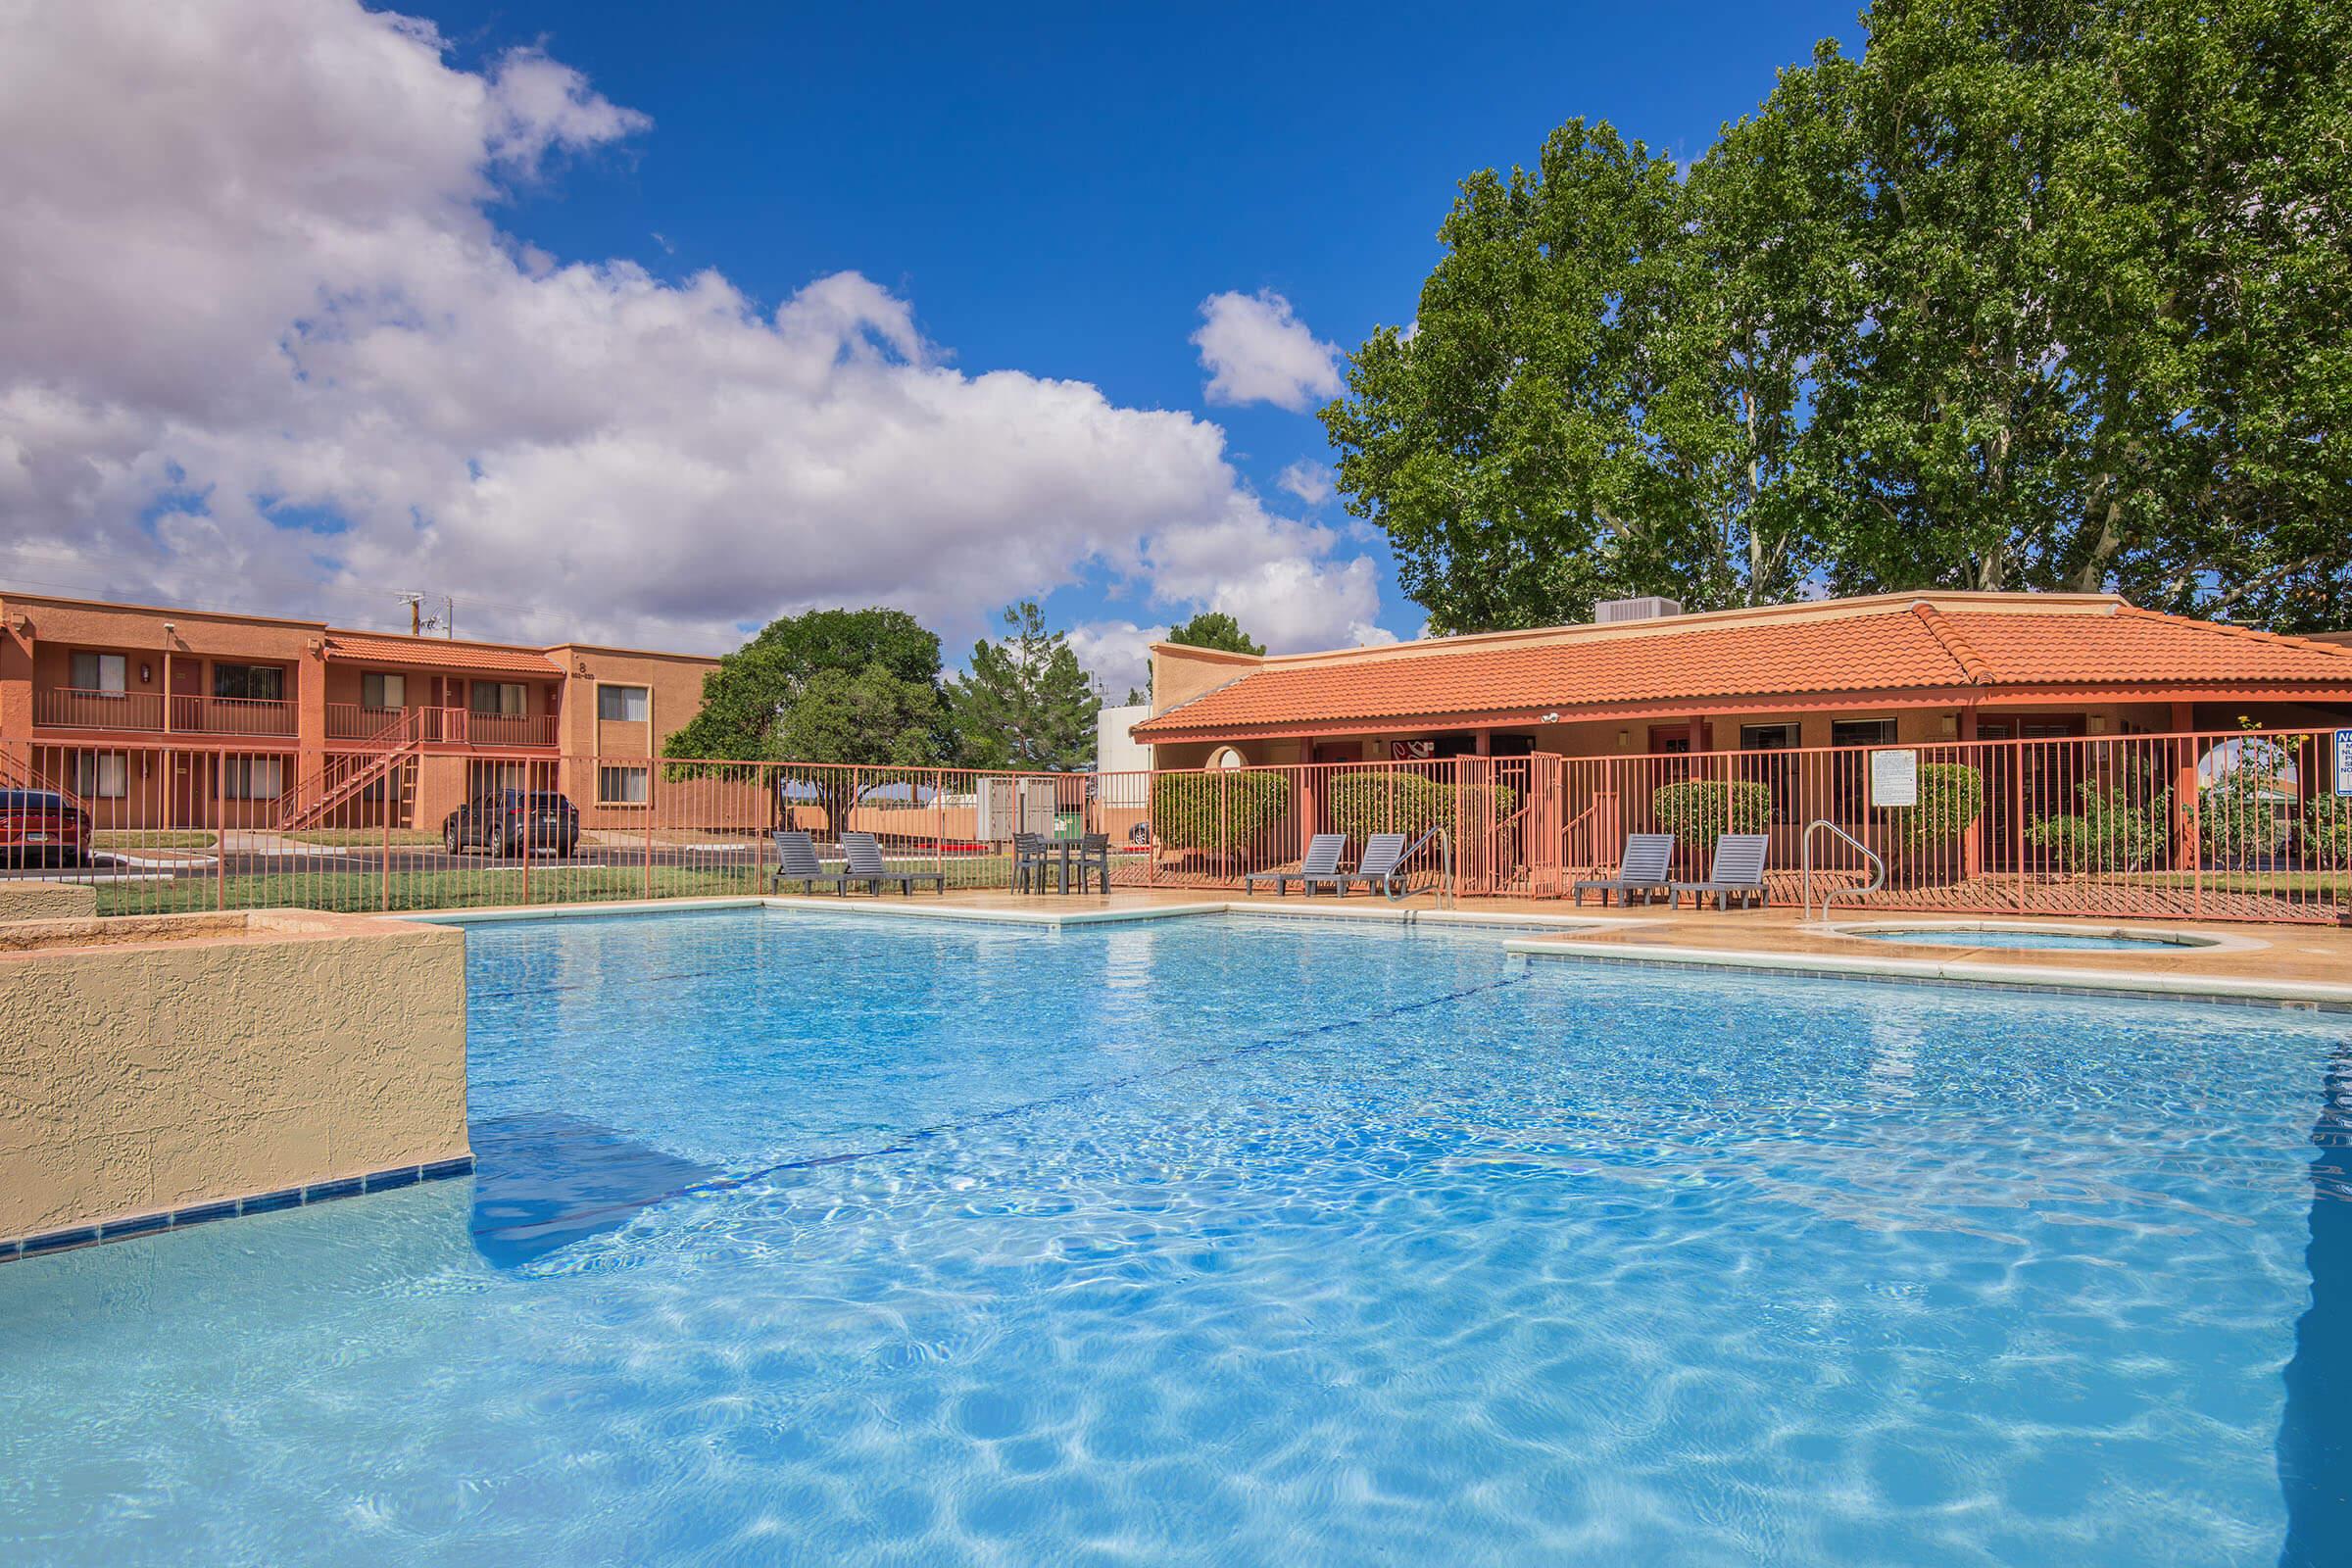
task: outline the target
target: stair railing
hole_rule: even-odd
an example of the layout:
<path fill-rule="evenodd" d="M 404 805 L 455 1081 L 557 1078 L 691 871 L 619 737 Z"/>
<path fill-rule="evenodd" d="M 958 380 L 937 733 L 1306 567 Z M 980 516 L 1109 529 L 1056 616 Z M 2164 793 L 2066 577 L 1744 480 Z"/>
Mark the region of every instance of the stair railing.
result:
<path fill-rule="evenodd" d="M 1847 895 L 1858 901 L 1886 886 L 1886 868 L 1885 860 L 1863 841 L 1831 819 L 1817 818 L 1807 825 L 1802 840 L 1802 901 L 1805 919 L 1809 922 L 1814 918 L 1812 895 L 1814 833 L 1825 828 L 1862 855 L 1873 867 L 1869 883 L 1859 887 L 1844 886 L 1827 889 L 1821 902 L 1820 918 L 1826 921 L 1832 904 L 1838 896 Z"/>

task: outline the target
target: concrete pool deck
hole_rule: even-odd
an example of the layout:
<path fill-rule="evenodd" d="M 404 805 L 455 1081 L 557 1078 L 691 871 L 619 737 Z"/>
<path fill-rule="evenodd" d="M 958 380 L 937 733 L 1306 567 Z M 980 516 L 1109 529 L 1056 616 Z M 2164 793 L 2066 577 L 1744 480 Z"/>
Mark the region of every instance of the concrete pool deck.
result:
<path fill-rule="evenodd" d="M 1279 918 L 1338 919 L 1494 929 L 1507 934 L 1506 948 L 1524 956 L 1814 974 L 2245 1001 L 2352 1008 L 2352 927 L 2095 919 L 1915 916 L 1882 910 L 1841 912 L 1833 922 L 1806 922 L 1795 908 L 1778 906 L 1754 911 L 1580 907 L 1558 900 L 1479 899 L 1446 910 L 1425 896 L 1396 905 L 1374 899 L 1236 898 L 1211 890 L 1114 890 L 1104 895 L 1021 895 L 1003 890 L 958 890 L 946 895 L 754 897 L 433 912 L 407 917 L 448 923 L 523 918 L 560 918 L 749 906 L 905 915 L 1052 928 L 1225 913 Z M 2004 928 L 2164 938 L 2180 946 L 2112 951 L 1913 945 L 1844 933 L 1842 927 L 1928 929 Z"/>

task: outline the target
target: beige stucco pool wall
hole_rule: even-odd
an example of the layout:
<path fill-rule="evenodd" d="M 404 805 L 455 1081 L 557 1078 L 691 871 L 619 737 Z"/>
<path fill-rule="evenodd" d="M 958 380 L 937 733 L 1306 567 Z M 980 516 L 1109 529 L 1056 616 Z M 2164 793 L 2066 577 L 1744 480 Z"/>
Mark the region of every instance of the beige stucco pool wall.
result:
<path fill-rule="evenodd" d="M 11 879 L 0 881 L 0 922 L 76 917 L 95 914 L 97 890 L 91 885 L 57 881 Z"/>
<path fill-rule="evenodd" d="M 0 1238 L 28 1235 L 466 1155 L 465 939 L 462 931 L 367 916 L 268 910 L 202 914 L 0 923 Z"/>

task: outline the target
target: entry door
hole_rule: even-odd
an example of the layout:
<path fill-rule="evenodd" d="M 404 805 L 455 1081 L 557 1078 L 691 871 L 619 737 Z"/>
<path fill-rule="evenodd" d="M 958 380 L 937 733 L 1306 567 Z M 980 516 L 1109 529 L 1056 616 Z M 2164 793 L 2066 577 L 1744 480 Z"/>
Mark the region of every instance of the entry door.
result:
<path fill-rule="evenodd" d="M 167 798 L 170 814 L 170 825 L 175 827 L 196 827 L 208 825 L 213 790 L 213 758 L 206 754 L 174 751 L 172 755 Z"/>

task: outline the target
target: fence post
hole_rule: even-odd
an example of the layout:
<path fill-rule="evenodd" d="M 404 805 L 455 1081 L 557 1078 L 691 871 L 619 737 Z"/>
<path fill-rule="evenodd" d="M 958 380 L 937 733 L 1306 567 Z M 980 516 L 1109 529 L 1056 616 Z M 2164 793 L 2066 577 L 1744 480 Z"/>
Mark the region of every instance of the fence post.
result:
<path fill-rule="evenodd" d="M 652 862 L 654 844 L 654 822 L 659 795 L 650 759 L 647 764 L 647 799 L 644 822 L 644 843 L 641 858 L 641 884 L 642 896 L 649 900 L 653 897 Z"/>

